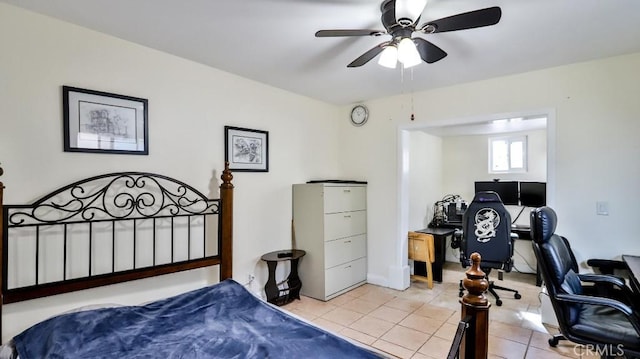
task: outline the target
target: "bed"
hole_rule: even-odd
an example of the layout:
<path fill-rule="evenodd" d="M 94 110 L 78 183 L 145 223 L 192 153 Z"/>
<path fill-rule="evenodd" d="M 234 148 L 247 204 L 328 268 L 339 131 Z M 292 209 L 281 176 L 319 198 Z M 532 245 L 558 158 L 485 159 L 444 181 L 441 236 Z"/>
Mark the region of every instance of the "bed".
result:
<path fill-rule="evenodd" d="M 233 176 L 226 165 L 222 174 L 218 199 L 210 199 L 190 185 L 166 176 L 143 172 L 121 172 L 91 177 L 60 188 L 29 205 L 2 205 L 4 185 L 0 181 L 0 198 L 2 243 L 1 305 L 209 266 L 218 268 L 220 282 L 143 305 L 95 308 L 64 313 L 37 323 L 17 335 L 2 350 L 21 359 L 46 358 L 268 358 L 318 357 L 379 358 L 380 354 L 307 323 L 258 298 L 232 279 Z"/>

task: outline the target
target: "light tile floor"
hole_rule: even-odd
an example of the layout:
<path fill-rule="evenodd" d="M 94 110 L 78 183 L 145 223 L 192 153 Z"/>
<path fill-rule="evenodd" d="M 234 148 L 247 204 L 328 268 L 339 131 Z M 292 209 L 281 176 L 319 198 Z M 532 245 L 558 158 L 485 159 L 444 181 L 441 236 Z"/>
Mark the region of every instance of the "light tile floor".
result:
<path fill-rule="evenodd" d="M 425 282 L 412 282 L 409 289 L 402 291 L 366 284 L 329 301 L 325 302 L 306 297 L 292 302 L 282 308 L 306 319 L 325 329 L 350 338 L 399 358 L 424 358 L 439 359 L 446 358 L 461 316 L 458 289 L 459 280 L 464 278 L 464 270 L 459 264 L 447 263 L 443 272 L 443 283 L 434 283 L 434 289 L 428 289 Z M 499 307 L 494 304 L 490 307 L 489 358 L 524 359 L 599 358 L 571 342 L 561 341 L 557 348 L 552 348 L 548 345 L 549 333 L 556 333 L 557 329 L 542 324 L 540 314 L 540 287 L 535 287 L 535 276 L 511 272 L 504 275 L 504 280 L 498 284 L 519 290 L 522 296 L 520 300 L 515 300 L 511 294 L 502 292 L 503 305 Z M 488 295 L 490 302 L 494 303 L 494 298 Z"/>

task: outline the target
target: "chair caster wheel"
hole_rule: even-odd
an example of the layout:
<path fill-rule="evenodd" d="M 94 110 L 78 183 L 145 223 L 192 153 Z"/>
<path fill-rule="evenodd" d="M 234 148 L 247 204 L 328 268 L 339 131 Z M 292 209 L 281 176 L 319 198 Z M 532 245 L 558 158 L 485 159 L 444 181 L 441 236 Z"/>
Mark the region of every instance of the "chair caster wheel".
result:
<path fill-rule="evenodd" d="M 517 294 L 514 294 L 514 298 L 517 299 L 521 299 L 521 295 L 519 293 L 515 293 Z"/>
<path fill-rule="evenodd" d="M 556 347 L 558 343 L 558 339 L 554 337 L 553 337 L 549 339 L 548 342 L 551 347 Z"/>
<path fill-rule="evenodd" d="M 459 292 L 459 297 L 463 297 L 463 292 Z"/>
<path fill-rule="evenodd" d="M 502 300 L 498 299 L 497 301 L 496 299 L 496 305 L 498 306 L 502 306 Z"/>

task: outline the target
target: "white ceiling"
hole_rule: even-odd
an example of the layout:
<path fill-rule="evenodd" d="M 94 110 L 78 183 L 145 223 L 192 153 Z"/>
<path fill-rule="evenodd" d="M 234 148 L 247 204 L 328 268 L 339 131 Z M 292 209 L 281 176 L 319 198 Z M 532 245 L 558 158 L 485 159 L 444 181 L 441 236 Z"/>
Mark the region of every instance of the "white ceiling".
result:
<path fill-rule="evenodd" d="M 502 10 L 502 19 L 496 26 L 421 36 L 445 50 L 449 56 L 433 64 L 424 63 L 406 71 L 387 69 L 378 65 L 376 59 L 357 69 L 345 66 L 363 53 L 389 37 L 315 38 L 314 33 L 321 29 L 383 29 L 380 23 L 380 0 L 0 0 L 4 2 L 25 8 L 201 63 L 273 86 L 335 104 L 346 104 L 499 76 L 640 51 L 640 0 L 429 0 L 420 23 L 463 12 L 499 5 Z"/>
<path fill-rule="evenodd" d="M 492 135 L 516 132 L 533 131 L 546 129 L 547 125 L 547 116 L 530 116 L 526 117 L 496 119 L 455 125 L 451 125 L 430 127 L 426 127 L 420 130 L 435 136 L 444 137 L 474 135 Z"/>

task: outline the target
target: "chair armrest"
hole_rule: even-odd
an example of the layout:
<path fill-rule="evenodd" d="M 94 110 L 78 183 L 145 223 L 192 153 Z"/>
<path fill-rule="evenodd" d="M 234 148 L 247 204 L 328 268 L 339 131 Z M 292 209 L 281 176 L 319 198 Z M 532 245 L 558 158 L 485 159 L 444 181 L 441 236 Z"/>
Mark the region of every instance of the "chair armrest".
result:
<path fill-rule="evenodd" d="M 596 297 L 583 295 L 565 294 L 556 294 L 556 300 L 566 302 L 581 304 L 601 306 L 612 308 L 624 314 L 634 328 L 637 334 L 640 335 L 640 321 L 637 314 L 635 314 L 632 308 L 621 302 L 613 299 L 602 297 Z"/>
<path fill-rule="evenodd" d="M 556 299 L 560 301 L 581 304 L 595 305 L 609 307 L 617 310 L 621 312 L 631 320 L 637 330 L 640 334 L 640 324 L 634 314 L 632 308 L 625 304 L 616 300 L 608 298 L 583 295 L 565 294 L 561 293 L 556 295 Z"/>
<path fill-rule="evenodd" d="M 625 281 L 621 278 L 614 276 L 610 275 L 596 274 L 578 274 L 579 279 L 584 282 L 601 283 L 608 283 L 616 286 L 622 288 L 628 289 L 626 286 Z"/>
<path fill-rule="evenodd" d="M 639 303 L 640 295 L 632 290 L 629 286 L 627 286 L 624 279 L 613 275 L 597 274 L 578 274 L 579 279 L 583 282 L 589 283 L 593 283 L 596 291 L 592 296 L 609 297 L 619 300 L 627 304 Z"/>
<path fill-rule="evenodd" d="M 627 264 L 622 261 L 617 260 L 595 259 L 587 259 L 587 265 L 597 268 L 604 274 L 613 274 L 615 269 L 622 270 L 627 269 Z"/>

